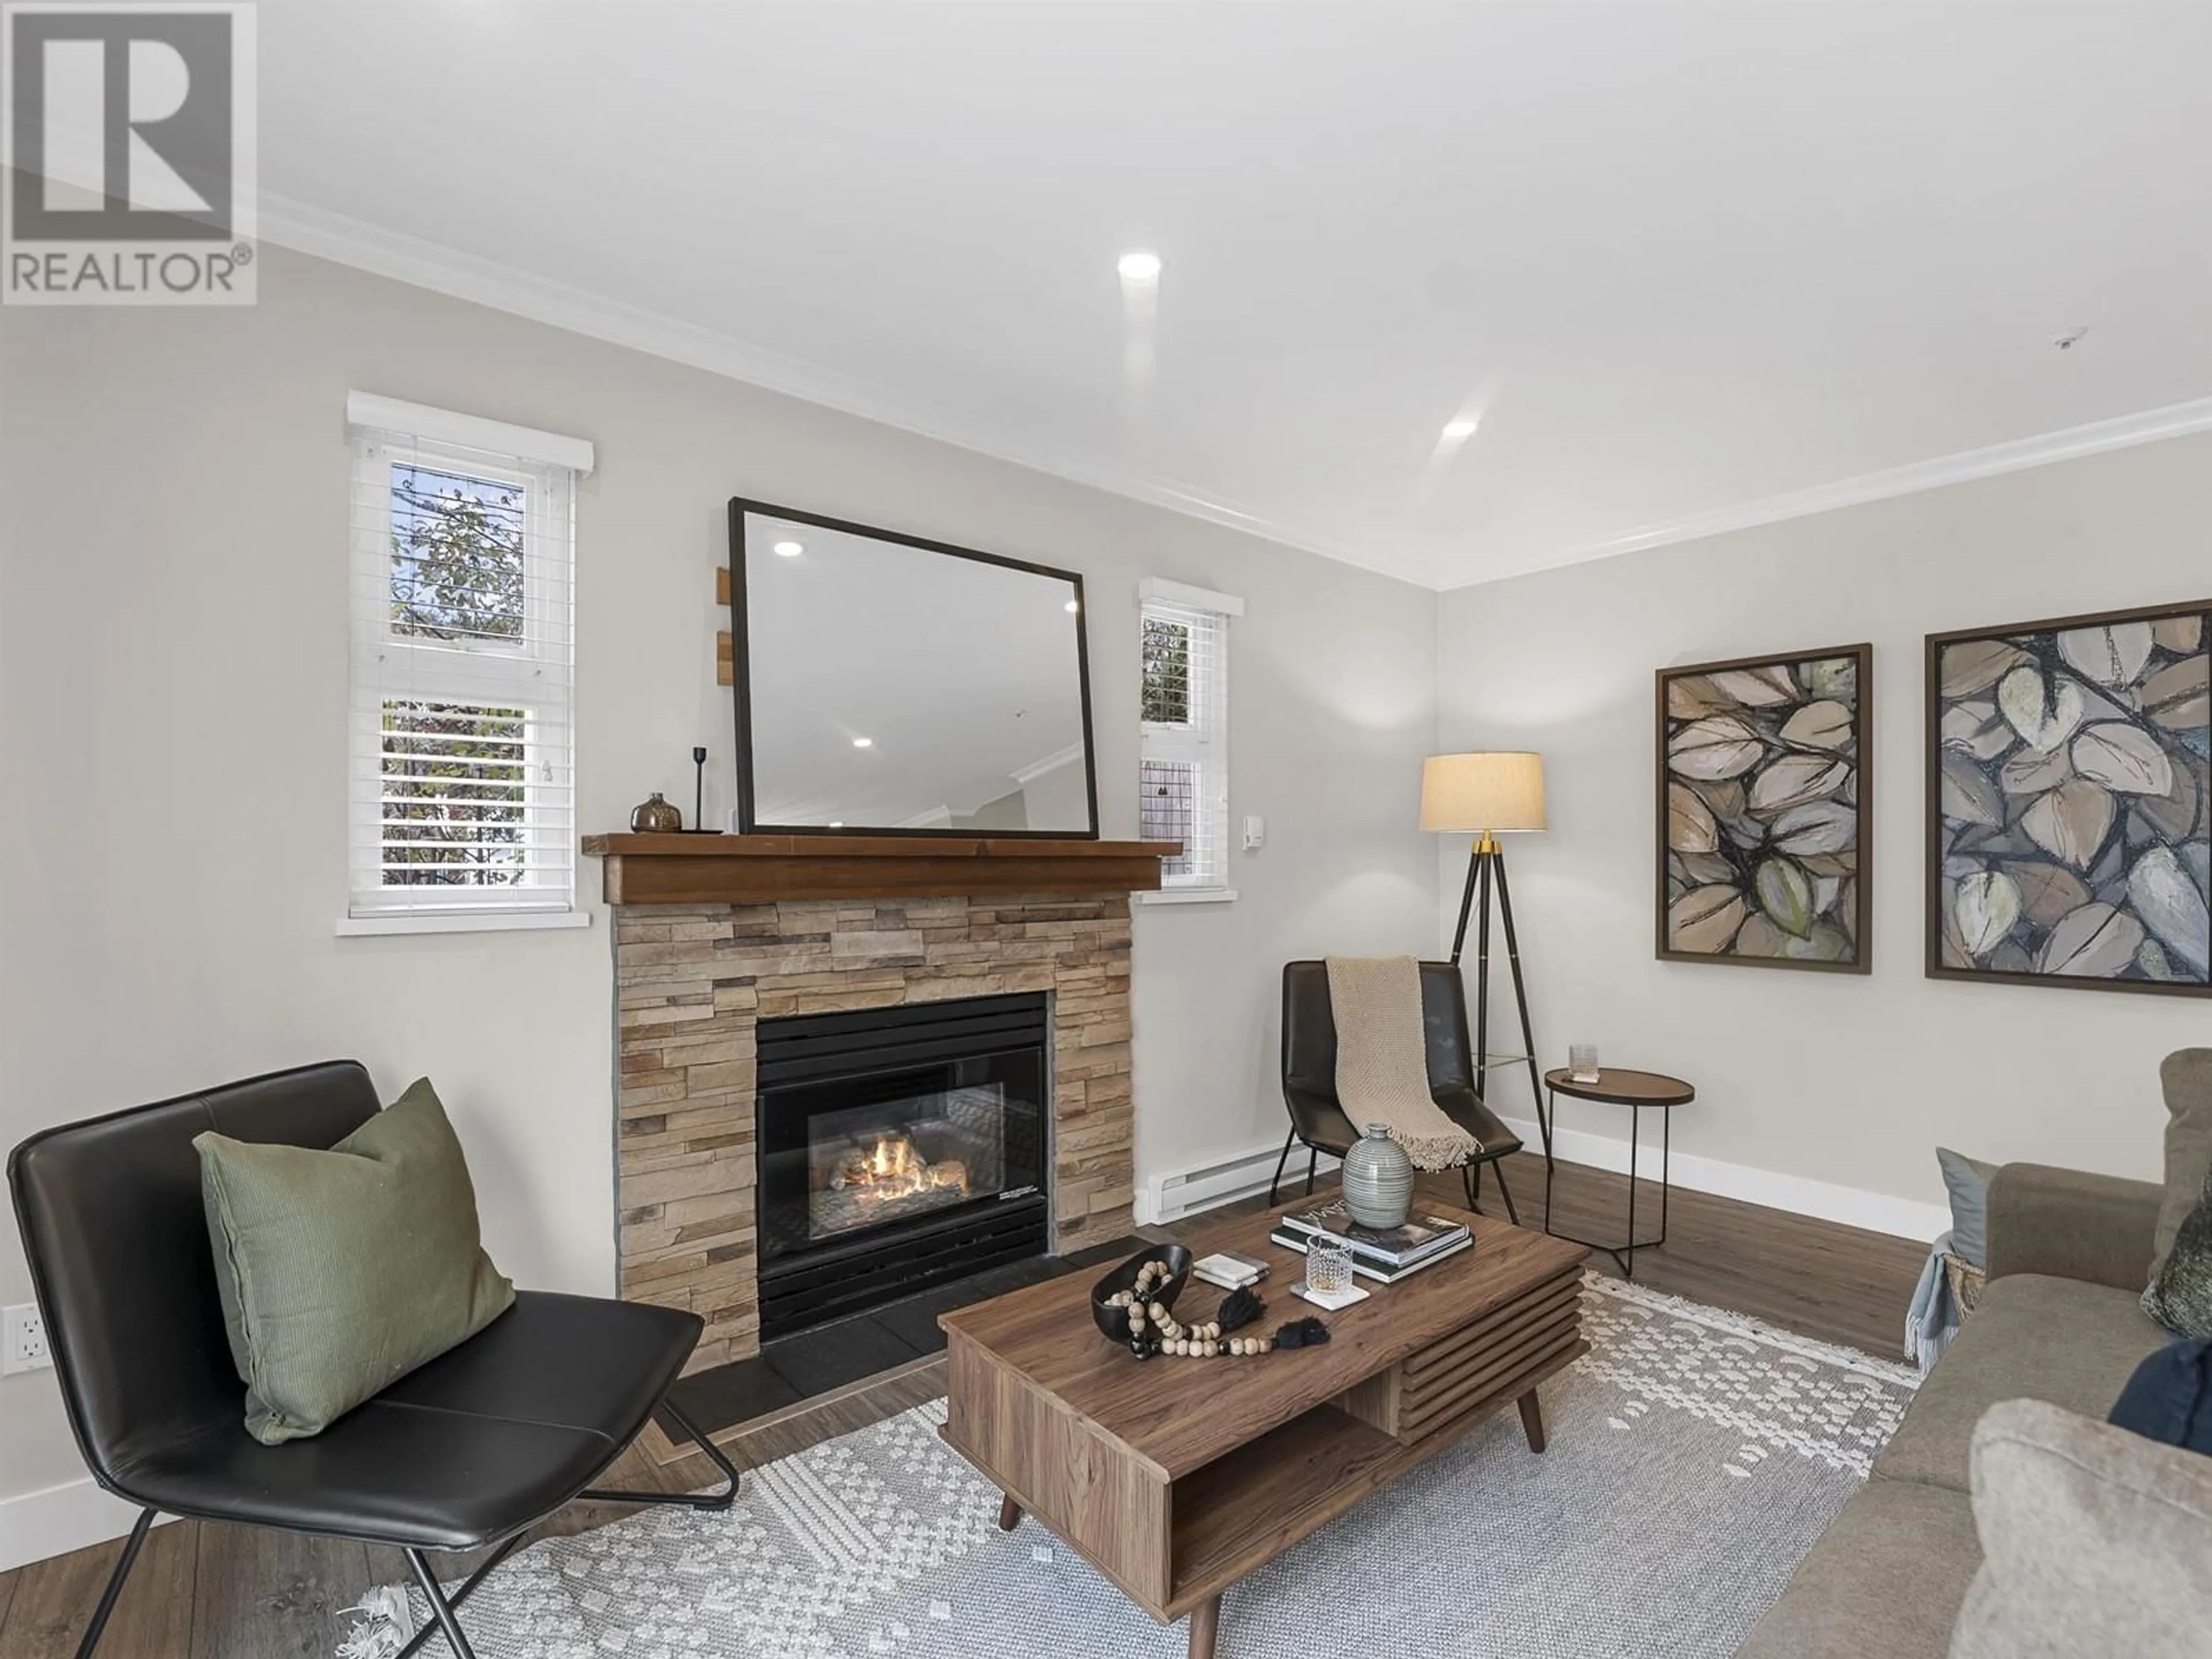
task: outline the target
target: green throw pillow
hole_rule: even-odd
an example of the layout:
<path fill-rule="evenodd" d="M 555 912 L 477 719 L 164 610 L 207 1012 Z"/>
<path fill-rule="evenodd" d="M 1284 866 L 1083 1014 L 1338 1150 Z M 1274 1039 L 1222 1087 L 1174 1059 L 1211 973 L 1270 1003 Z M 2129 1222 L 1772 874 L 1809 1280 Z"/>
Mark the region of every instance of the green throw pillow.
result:
<path fill-rule="evenodd" d="M 2212 1175 L 2208 1175 L 2196 1206 L 2182 1222 L 2166 1257 L 2141 1302 L 2146 1312 L 2160 1324 L 2186 1338 L 2212 1338 Z"/>
<path fill-rule="evenodd" d="M 426 1079 L 329 1151 L 240 1141 L 210 1131 L 194 1137 L 216 1274 L 234 1362 L 247 1388 L 246 1427 L 266 1445 L 315 1434 L 404 1375 L 474 1334 L 512 1305 L 514 1289 L 482 1250 L 475 1195 L 459 1141 L 431 1085 Z"/>

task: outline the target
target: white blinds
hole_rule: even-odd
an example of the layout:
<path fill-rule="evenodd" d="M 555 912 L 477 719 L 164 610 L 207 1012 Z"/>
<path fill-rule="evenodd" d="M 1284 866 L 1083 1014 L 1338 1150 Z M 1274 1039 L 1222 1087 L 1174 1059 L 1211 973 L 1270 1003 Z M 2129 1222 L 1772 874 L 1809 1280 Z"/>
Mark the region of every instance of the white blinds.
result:
<path fill-rule="evenodd" d="M 356 427 L 352 486 L 349 914 L 356 918 L 476 912 L 569 910 L 574 903 L 573 647 L 574 471 L 564 465 L 390 429 Z"/>
<path fill-rule="evenodd" d="M 1227 700 L 1228 614 L 1188 600 L 1153 596 L 1142 600 L 1142 648 L 1139 831 L 1143 838 L 1181 841 L 1184 853 L 1163 865 L 1163 885 L 1169 890 L 1216 890 L 1228 886 L 1229 812 Z"/>

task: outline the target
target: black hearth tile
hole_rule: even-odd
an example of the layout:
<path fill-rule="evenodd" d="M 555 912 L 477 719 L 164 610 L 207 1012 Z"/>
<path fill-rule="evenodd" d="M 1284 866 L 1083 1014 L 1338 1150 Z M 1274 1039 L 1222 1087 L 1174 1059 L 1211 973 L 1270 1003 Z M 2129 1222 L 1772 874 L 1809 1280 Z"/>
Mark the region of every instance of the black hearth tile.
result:
<path fill-rule="evenodd" d="M 759 1358 L 752 1358 L 707 1370 L 679 1379 L 670 1389 L 668 1398 L 702 1430 L 713 1433 L 799 1402 L 803 1395 Z M 679 1443 L 685 1437 L 682 1431 L 664 1417 L 660 1426 Z"/>
<path fill-rule="evenodd" d="M 1146 1248 L 1146 1241 L 1133 1234 L 1079 1250 L 1059 1258 L 1064 1270 L 1097 1269 L 1118 1264 Z"/>
<path fill-rule="evenodd" d="M 1003 1264 L 961 1282 L 973 1291 L 968 1302 L 979 1302 L 1012 1291 L 1042 1283 L 1056 1277 L 1053 1258 L 1037 1256 Z"/>
<path fill-rule="evenodd" d="M 780 1377 L 806 1398 L 825 1394 L 884 1371 L 896 1369 L 923 1356 L 921 1352 L 869 1316 L 860 1316 L 772 1341 L 763 1346 L 762 1356 Z"/>
<path fill-rule="evenodd" d="M 872 1317 L 920 1353 L 936 1353 L 946 1347 L 945 1334 L 937 1322 L 939 1315 L 988 1299 L 991 1292 L 979 1289 L 974 1280 L 963 1280 L 875 1310 Z"/>

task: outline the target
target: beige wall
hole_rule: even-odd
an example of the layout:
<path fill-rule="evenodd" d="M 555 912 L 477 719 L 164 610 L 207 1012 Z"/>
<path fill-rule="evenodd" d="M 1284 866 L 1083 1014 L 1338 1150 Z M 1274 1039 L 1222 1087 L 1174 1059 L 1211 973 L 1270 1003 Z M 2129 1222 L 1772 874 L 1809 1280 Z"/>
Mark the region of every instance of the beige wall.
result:
<path fill-rule="evenodd" d="M 1925 981 L 1922 973 L 1923 636 L 1925 633 L 2160 602 L 2202 599 L 2212 592 L 2212 439 L 2198 436 L 1444 594 L 1440 612 L 1440 740 L 1444 748 L 1536 748 L 1546 757 L 1553 830 L 1510 840 L 1513 887 L 1543 1055 L 1559 1064 L 1571 1041 L 1596 1042 L 1607 1060 L 1680 1073 L 1699 1086 L 1699 1101 L 1676 1116 L 1674 1151 L 1808 1181 L 1929 1203 L 1942 1198 L 1932 1149 L 1939 1141 L 1980 1158 L 2039 1160 L 2142 1177 L 2159 1172 L 2163 1121 L 2155 1066 L 2170 1048 L 2212 1040 L 2212 1003 L 2162 997 Z M 1653 671 L 1663 665 L 1861 641 L 1875 644 L 1873 974 L 1864 978 L 1654 960 Z M 1445 857 L 1447 937 L 1464 842 Z M 1528 1084 L 1517 1074 L 1498 1104 L 1526 1116 Z M 1622 1126 L 1585 1107 L 1571 1121 L 1618 1136 Z"/>
<path fill-rule="evenodd" d="M 1434 594 L 886 428 L 339 267 L 269 250 L 258 307 L 230 312 L 7 309 L 0 323 L 0 1145 L 53 1123 L 229 1078 L 337 1054 L 362 1058 L 387 1096 L 427 1073 L 451 1103 L 477 1174 L 489 1248 L 523 1284 L 604 1291 L 613 1285 L 609 942 L 603 909 L 589 931 L 342 940 L 346 671 L 346 391 L 354 387 L 592 438 L 599 466 L 579 490 L 580 783 L 583 826 L 611 829 L 652 788 L 690 802 L 691 744 L 710 745 L 710 821 L 730 799 L 731 711 L 714 683 L 711 572 L 724 558 L 726 499 L 740 493 L 1080 569 L 1088 582 L 1103 831 L 1134 834 L 1137 580 L 1152 574 L 1244 595 L 1232 643 L 1233 811 L 1268 815 L 1272 844 L 1233 866 L 1238 902 L 1140 909 L 1135 925 L 1137 1157 L 1141 1176 L 1271 1142 L 1280 1132 L 1273 1041 L 1276 970 L 1288 955 L 1419 948 L 1432 931 L 1437 864 L 1413 824 L 1419 764 L 1434 737 Z M 0 1499 L 77 1478 L 50 1373 L 0 1382 Z M 13 1233 L 0 1241 L 0 1303 L 28 1299 Z"/>

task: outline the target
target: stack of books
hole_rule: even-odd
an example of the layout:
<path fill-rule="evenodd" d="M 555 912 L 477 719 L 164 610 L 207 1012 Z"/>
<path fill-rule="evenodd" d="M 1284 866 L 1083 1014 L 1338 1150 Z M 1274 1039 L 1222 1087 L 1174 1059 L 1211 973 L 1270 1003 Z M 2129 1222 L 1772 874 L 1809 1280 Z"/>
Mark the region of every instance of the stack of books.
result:
<path fill-rule="evenodd" d="M 1346 1202 L 1340 1200 L 1283 1217 L 1272 1237 L 1272 1243 L 1303 1252 L 1315 1236 L 1331 1236 L 1349 1245 L 1355 1273 L 1383 1283 L 1393 1283 L 1472 1246 L 1473 1239 L 1467 1225 L 1439 1216 L 1417 1216 L 1395 1229 L 1373 1229 L 1352 1222 Z"/>

